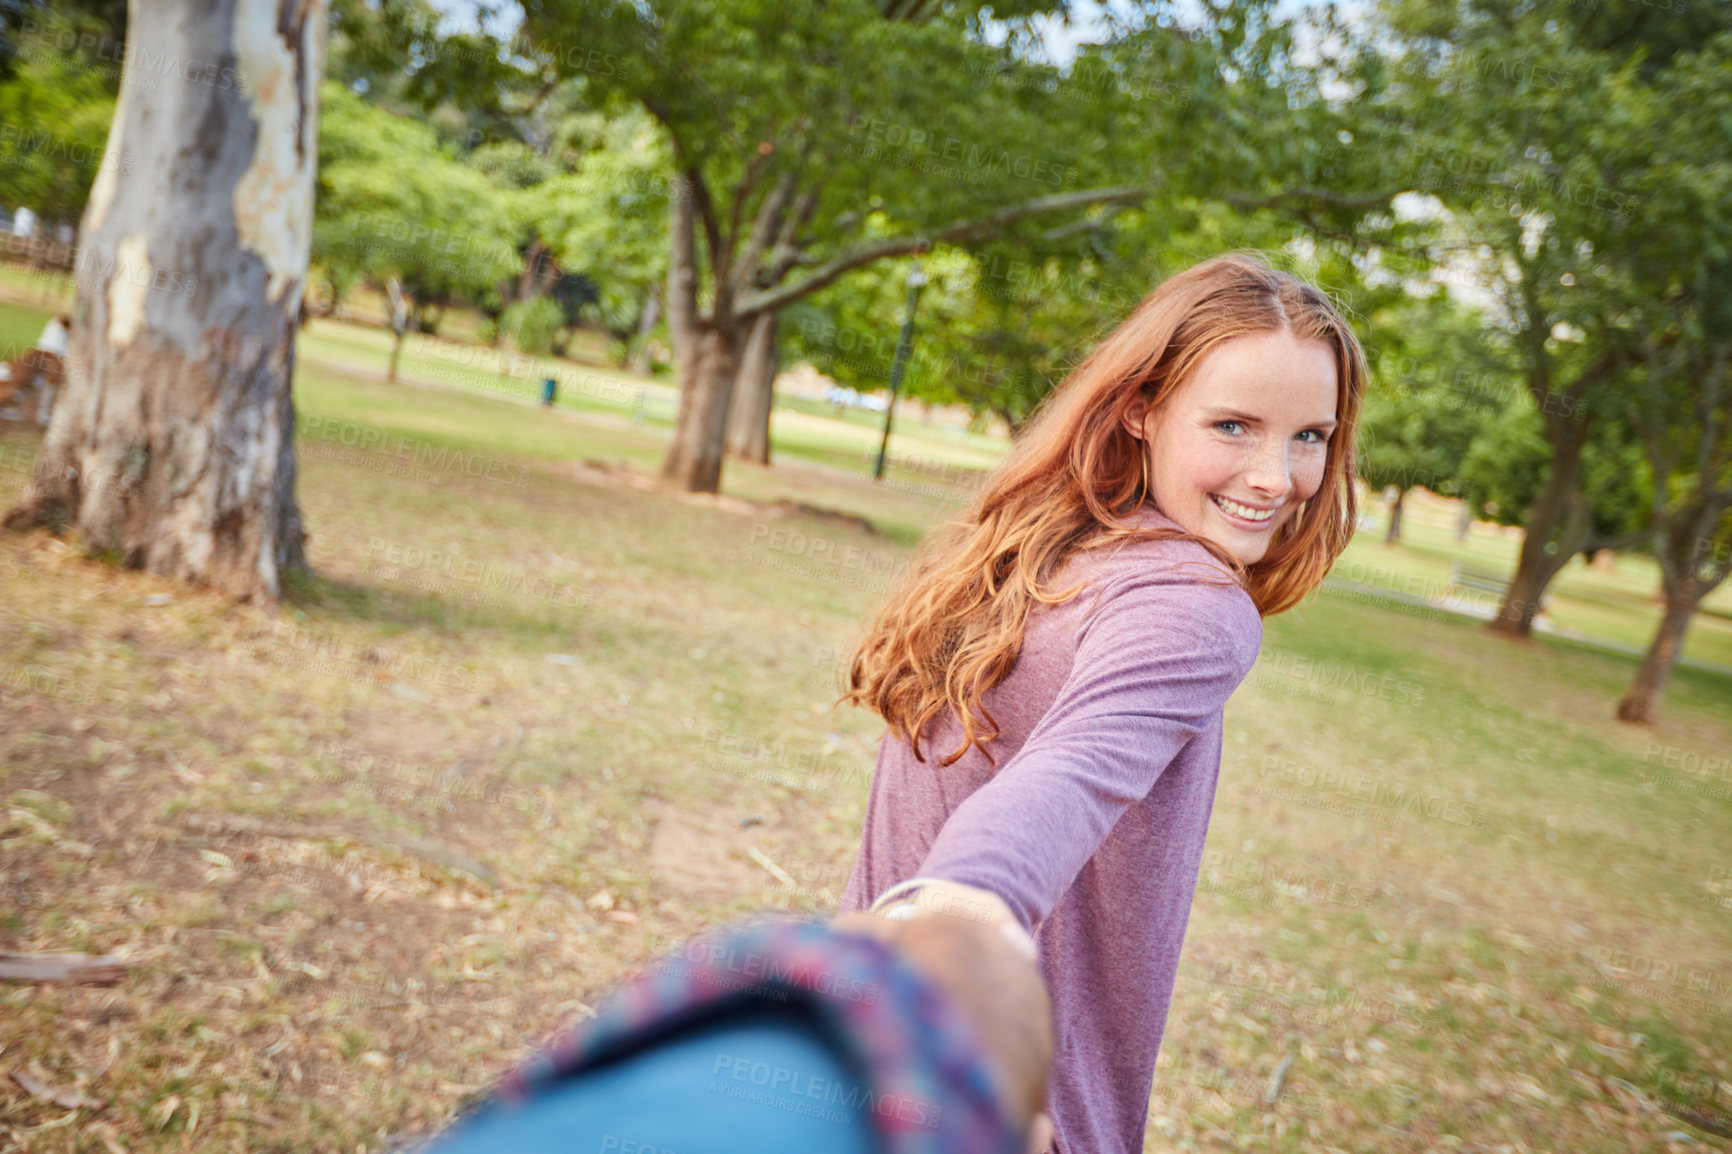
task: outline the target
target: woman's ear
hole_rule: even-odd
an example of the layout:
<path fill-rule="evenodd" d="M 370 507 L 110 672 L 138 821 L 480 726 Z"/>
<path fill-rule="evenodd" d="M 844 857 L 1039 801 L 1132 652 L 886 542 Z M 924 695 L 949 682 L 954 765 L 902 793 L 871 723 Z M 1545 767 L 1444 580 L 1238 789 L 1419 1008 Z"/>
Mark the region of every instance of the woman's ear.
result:
<path fill-rule="evenodd" d="M 1132 437 L 1140 441 L 1145 439 L 1145 429 L 1147 417 L 1151 410 L 1150 399 L 1140 394 L 1122 413 L 1121 422 Z"/>

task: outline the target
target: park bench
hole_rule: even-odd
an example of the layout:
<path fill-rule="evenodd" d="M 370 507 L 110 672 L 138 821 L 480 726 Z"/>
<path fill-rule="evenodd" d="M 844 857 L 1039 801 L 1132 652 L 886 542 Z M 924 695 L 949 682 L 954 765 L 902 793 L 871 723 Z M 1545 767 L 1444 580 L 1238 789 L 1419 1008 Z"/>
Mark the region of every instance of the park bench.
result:
<path fill-rule="evenodd" d="M 1488 594 L 1500 603 L 1506 594 L 1514 575 L 1457 560 L 1452 561 L 1449 581 L 1451 589 L 1468 590 Z M 1549 603 L 1549 594 L 1542 594 L 1539 604 L 1543 610 Z"/>
<path fill-rule="evenodd" d="M 1514 574 L 1505 575 L 1501 572 L 1464 563 L 1460 559 L 1452 561 L 1449 581 L 1452 588 L 1468 589 L 1489 593 L 1501 598 L 1509 587 Z"/>
<path fill-rule="evenodd" d="M 632 420 L 635 427 L 643 427 L 646 418 L 672 423 L 677 421 L 678 407 L 677 401 L 648 395 L 647 390 L 639 387 L 635 400 Z"/>

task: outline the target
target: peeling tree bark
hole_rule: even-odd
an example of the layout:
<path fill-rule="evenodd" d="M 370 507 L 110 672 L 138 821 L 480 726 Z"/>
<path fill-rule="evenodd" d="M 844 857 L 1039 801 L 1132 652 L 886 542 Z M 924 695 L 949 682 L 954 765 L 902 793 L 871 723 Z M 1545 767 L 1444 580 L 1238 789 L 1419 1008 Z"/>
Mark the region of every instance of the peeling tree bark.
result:
<path fill-rule="evenodd" d="M 773 403 L 774 380 L 778 370 L 776 335 L 777 313 L 767 312 L 758 315 L 753 321 L 742 358 L 738 379 L 734 386 L 729 419 L 727 451 L 730 455 L 753 463 L 766 464 L 770 462 L 769 428 Z"/>
<path fill-rule="evenodd" d="M 20 504 L 5 517 L 11 529 L 42 525 L 76 532 L 89 552 L 115 556 L 122 564 L 264 601 L 278 598 L 284 573 L 304 567 L 304 535 L 295 499 L 294 414 L 290 390 L 295 336 L 308 265 L 327 6 L 322 0 L 131 0 L 125 73 L 104 159 L 83 218 L 68 381 Z"/>

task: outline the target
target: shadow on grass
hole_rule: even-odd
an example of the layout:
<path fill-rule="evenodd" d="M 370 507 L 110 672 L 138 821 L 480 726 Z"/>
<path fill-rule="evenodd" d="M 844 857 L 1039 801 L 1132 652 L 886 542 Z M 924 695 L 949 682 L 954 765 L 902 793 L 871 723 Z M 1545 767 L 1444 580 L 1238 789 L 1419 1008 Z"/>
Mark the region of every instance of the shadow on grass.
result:
<path fill-rule="evenodd" d="M 482 632 L 491 637 L 509 637 L 523 647 L 532 649 L 537 642 L 555 640 L 569 644 L 576 629 L 586 629 L 582 624 L 524 610 L 498 601 L 465 604 L 453 601 L 435 591 L 400 590 L 325 576 L 313 571 L 299 571 L 284 579 L 284 604 L 322 620 L 374 626 L 391 630 L 426 629 L 441 635 L 471 635 Z"/>

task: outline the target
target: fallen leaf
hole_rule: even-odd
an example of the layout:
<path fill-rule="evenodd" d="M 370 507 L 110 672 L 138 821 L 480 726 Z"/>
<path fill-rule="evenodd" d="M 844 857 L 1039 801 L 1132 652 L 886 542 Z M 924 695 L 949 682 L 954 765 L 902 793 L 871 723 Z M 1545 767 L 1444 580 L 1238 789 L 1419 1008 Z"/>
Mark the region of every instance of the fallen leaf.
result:
<path fill-rule="evenodd" d="M 74 1090 L 58 1089 L 19 1070 L 13 1069 L 10 1073 L 11 1078 L 35 1097 L 62 1107 L 73 1110 L 84 1108 L 101 1109 L 103 1104 L 99 1101 Z"/>
<path fill-rule="evenodd" d="M 68 982 L 80 984 L 111 984 L 122 981 L 128 964 L 116 956 L 93 957 L 76 953 L 54 954 L 22 954 L 0 953 L 0 980 L 31 982 Z"/>

